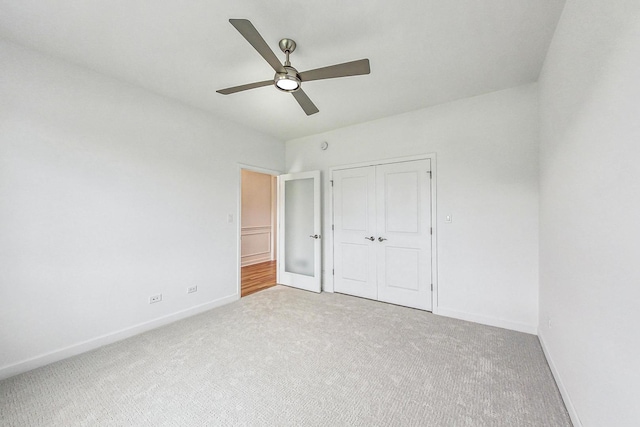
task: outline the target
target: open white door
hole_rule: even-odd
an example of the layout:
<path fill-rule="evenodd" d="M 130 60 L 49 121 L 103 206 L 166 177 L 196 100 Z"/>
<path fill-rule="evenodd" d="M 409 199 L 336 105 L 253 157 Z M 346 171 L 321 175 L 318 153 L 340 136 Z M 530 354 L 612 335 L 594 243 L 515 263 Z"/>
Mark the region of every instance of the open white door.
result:
<path fill-rule="evenodd" d="M 311 171 L 278 176 L 278 183 L 279 222 L 278 231 L 278 266 L 277 283 L 315 292 L 321 292 L 321 243 L 320 198 L 320 171 Z"/>

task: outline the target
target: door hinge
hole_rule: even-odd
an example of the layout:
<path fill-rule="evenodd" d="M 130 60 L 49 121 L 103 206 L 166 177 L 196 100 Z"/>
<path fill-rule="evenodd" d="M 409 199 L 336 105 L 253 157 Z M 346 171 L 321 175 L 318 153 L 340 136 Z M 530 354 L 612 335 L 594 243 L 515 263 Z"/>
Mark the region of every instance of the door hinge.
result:
<path fill-rule="evenodd" d="M 434 228 L 430 227 L 430 235 L 434 234 L 433 233 L 433 229 Z"/>
<path fill-rule="evenodd" d="M 332 223 L 332 230 L 334 230 L 334 225 Z"/>
<path fill-rule="evenodd" d="M 432 179 L 432 171 L 428 171 L 429 175 L 430 175 L 430 179 Z"/>
<path fill-rule="evenodd" d="M 335 269 L 332 269 L 332 275 L 335 275 Z"/>
<path fill-rule="evenodd" d="M 331 185 L 333 188 L 334 184 L 334 180 L 330 180 Z"/>
<path fill-rule="evenodd" d="M 433 282 L 431 285 L 431 290 L 433 293 Z"/>

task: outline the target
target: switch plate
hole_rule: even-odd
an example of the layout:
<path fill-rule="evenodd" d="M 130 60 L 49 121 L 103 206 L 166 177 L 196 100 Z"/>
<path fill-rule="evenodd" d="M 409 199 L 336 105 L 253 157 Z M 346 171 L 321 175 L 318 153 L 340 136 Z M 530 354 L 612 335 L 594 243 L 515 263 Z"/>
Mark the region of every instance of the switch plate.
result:
<path fill-rule="evenodd" d="M 192 286 L 187 289 L 187 293 L 192 293 L 197 292 L 197 286 Z"/>
<path fill-rule="evenodd" d="M 233 214 L 228 214 L 227 221 L 229 223 L 233 223 Z"/>
<path fill-rule="evenodd" d="M 162 300 L 162 294 L 158 294 L 150 297 L 149 302 L 151 304 L 155 303 L 163 301 Z"/>

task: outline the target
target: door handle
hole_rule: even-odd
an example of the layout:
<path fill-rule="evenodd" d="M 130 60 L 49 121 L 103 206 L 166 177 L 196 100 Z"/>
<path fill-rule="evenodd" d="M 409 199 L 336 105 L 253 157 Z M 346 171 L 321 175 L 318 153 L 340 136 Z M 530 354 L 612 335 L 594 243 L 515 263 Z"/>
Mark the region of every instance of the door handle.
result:
<path fill-rule="evenodd" d="M 365 239 L 372 241 L 376 240 L 375 239 L 375 237 L 373 236 L 369 236 L 371 237 L 365 237 Z"/>
<path fill-rule="evenodd" d="M 308 236 L 314 239 L 320 239 L 321 237 L 320 235 L 316 234 Z"/>
<path fill-rule="evenodd" d="M 378 239 L 379 242 L 382 242 L 388 239 L 381 237 L 380 237 Z"/>

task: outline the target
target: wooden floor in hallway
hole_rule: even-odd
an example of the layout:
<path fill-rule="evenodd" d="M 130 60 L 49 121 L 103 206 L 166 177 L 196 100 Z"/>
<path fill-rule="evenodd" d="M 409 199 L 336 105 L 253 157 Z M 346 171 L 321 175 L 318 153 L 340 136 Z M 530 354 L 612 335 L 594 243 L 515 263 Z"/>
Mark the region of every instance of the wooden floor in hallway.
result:
<path fill-rule="evenodd" d="M 270 261 L 242 267 L 241 272 L 241 298 L 276 285 L 276 261 Z"/>

